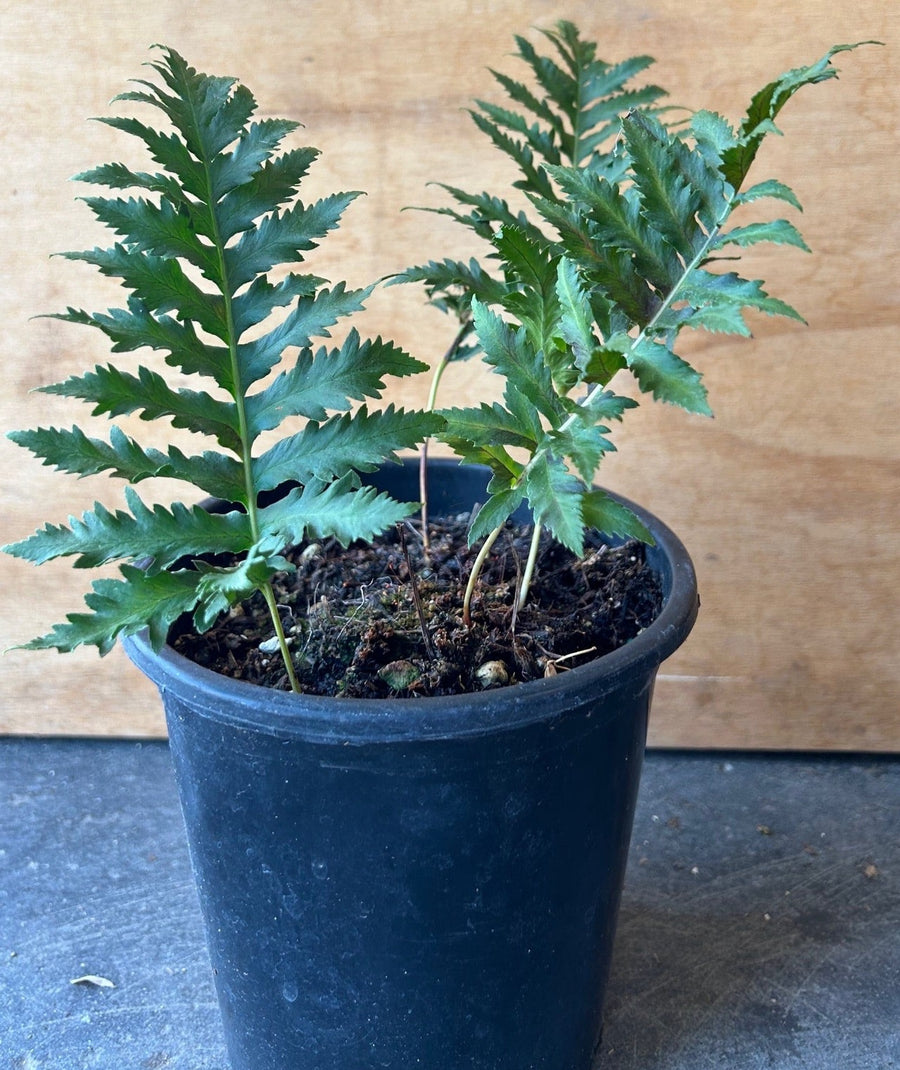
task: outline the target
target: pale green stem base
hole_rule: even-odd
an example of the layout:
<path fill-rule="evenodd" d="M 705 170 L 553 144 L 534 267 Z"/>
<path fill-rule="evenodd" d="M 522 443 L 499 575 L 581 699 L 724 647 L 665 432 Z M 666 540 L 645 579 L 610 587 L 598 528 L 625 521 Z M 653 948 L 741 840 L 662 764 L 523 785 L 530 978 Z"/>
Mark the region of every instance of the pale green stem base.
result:
<path fill-rule="evenodd" d="M 475 560 L 466 588 L 463 605 L 463 619 L 466 627 L 471 627 L 471 614 L 470 609 L 472 597 L 485 561 L 487 558 L 494 543 L 502 530 L 502 526 L 494 529 L 486 538 Z"/>
<path fill-rule="evenodd" d="M 542 532 L 542 528 L 540 524 L 535 523 L 528 557 L 516 601 L 516 611 L 518 612 L 524 606 L 533 579 L 537 560 L 539 545 Z"/>
<path fill-rule="evenodd" d="M 280 651 L 285 667 L 292 691 L 296 693 L 301 693 L 300 685 L 295 673 L 289 648 L 287 642 L 274 593 L 271 584 L 267 582 L 261 588 L 269 610 L 278 642 Z"/>

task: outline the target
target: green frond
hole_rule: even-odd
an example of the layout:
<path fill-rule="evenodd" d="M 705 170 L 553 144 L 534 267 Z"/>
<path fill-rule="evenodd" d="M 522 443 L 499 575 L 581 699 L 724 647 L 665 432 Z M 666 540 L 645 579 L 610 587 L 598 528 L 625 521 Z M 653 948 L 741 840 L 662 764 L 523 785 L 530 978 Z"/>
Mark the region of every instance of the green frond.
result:
<path fill-rule="evenodd" d="M 256 108 L 256 103 L 248 88 L 236 84 L 236 78 L 205 75 L 192 68 L 178 52 L 166 46 L 159 46 L 163 59 L 150 64 L 172 93 L 166 95 L 158 84 L 142 80 L 133 80 L 146 88 L 146 93 L 124 93 L 118 98 L 125 100 L 141 99 L 161 109 L 181 135 L 185 143 L 197 157 L 211 159 L 228 147 L 239 135 Z"/>
<path fill-rule="evenodd" d="M 458 204 L 474 209 L 468 215 L 444 208 L 431 208 L 421 209 L 435 214 L 446 215 L 472 230 L 480 237 L 490 240 L 498 227 L 505 225 L 515 225 L 539 238 L 540 232 L 534 233 L 535 224 L 522 212 L 513 211 L 506 199 L 497 197 L 485 192 L 473 194 L 443 183 L 434 183 L 450 195 Z"/>
<path fill-rule="evenodd" d="M 200 635 L 212 628 L 218 617 L 236 603 L 250 596 L 264 587 L 277 572 L 290 573 L 294 567 L 277 552 L 273 552 L 259 544 L 253 544 L 239 560 L 229 565 L 213 564 L 201 559 L 196 560 L 192 565 L 199 577 L 193 620 L 194 626 Z"/>
<path fill-rule="evenodd" d="M 548 101 L 535 95 L 527 86 L 498 71 L 491 69 L 490 73 L 507 93 L 513 102 L 519 104 L 526 112 L 530 112 L 535 118 L 544 123 L 554 131 L 558 139 L 565 132 L 562 118 L 558 112 L 551 108 Z M 485 108 L 484 102 L 476 101 L 479 108 Z M 552 144 L 552 138 L 548 137 L 548 141 Z M 523 119 L 523 125 L 527 121 Z"/>
<path fill-rule="evenodd" d="M 192 484 L 210 495 L 230 500 L 242 500 L 246 495 L 239 462 L 235 459 L 213 451 L 190 457 L 173 445 L 164 452 L 153 448 L 144 448 L 114 425 L 110 428 L 109 441 L 87 436 L 78 426 L 70 429 L 48 428 L 7 433 L 10 440 L 34 453 L 46 466 L 83 477 L 106 473 L 132 484 L 151 478 L 178 479 Z"/>
<path fill-rule="evenodd" d="M 6 552 L 37 565 L 62 557 L 76 557 L 75 567 L 92 568 L 117 560 L 151 560 L 154 569 L 165 569 L 183 557 L 208 553 L 238 553 L 246 550 L 252 542 L 247 514 L 240 512 L 213 514 L 199 507 L 189 508 L 175 502 L 169 510 L 159 505 L 149 508 L 130 487 L 125 490 L 130 513 L 120 510 L 113 512 L 98 503 L 79 518 L 69 517 L 68 526 L 47 524 L 25 540 L 4 548 Z"/>
<path fill-rule="evenodd" d="M 203 330 L 223 341 L 227 341 L 229 331 L 225 309 L 225 304 L 220 295 L 205 291 L 189 278 L 179 260 L 130 249 L 118 244 L 107 250 L 97 248 L 80 252 L 67 252 L 59 255 L 72 260 L 79 260 L 97 267 L 103 275 L 120 279 L 123 286 L 133 292 L 135 296 L 149 312 L 161 315 L 177 310 L 179 318 L 190 320 Z"/>
<path fill-rule="evenodd" d="M 446 422 L 441 436 L 447 440 L 467 441 L 473 444 L 487 442 L 532 450 L 544 434 L 539 422 L 535 425 L 523 425 L 521 420 L 498 403 L 489 404 L 483 403 L 477 407 L 444 409 L 439 412 Z"/>
<path fill-rule="evenodd" d="M 733 272 L 719 274 L 697 269 L 681 289 L 681 295 L 694 310 L 692 316 L 700 314 L 711 317 L 719 313 L 724 319 L 746 308 L 753 308 L 768 315 L 776 315 L 804 322 L 802 316 L 788 304 L 767 294 L 763 289 L 760 280 L 745 280 Z M 749 333 L 746 329 L 737 329 L 734 333 L 744 334 Z M 692 318 L 692 325 L 697 325 L 698 321 Z M 722 331 L 728 328 L 719 327 Z"/>
<path fill-rule="evenodd" d="M 117 239 L 113 247 L 61 254 L 92 265 L 128 290 L 127 307 L 94 314 L 72 306 L 54 318 L 100 330 L 119 354 L 148 350 L 158 361 L 129 368 L 111 363 L 45 388 L 46 392 L 91 403 L 94 416 L 138 415 L 146 422 L 162 421 L 213 441 L 218 448 L 187 454 L 176 446 L 144 447 L 113 424 L 106 439 L 90 436 L 79 428 L 14 432 L 10 438 L 59 470 L 83 476 L 107 473 L 126 480 L 129 512 L 98 506 L 67 525 L 47 525 L 7 550 L 37 562 L 68 556 L 85 569 L 116 560 L 142 561 L 145 571 L 124 565 L 120 579 L 99 581 L 86 599 L 91 613 L 75 614 L 34 645 L 68 649 L 85 642 L 107 650 L 117 636 L 148 625 L 158 646 L 174 618 L 193 611 L 196 627 L 209 628 L 216 614 L 253 590 L 268 590 L 274 572 L 289 567 L 282 551 L 301 537 L 369 538 L 409 513 L 413 507 L 359 486 L 359 476 L 437 432 L 444 423 L 435 413 L 351 410 L 357 402 L 383 397 L 390 379 L 426 370 L 424 365 L 384 339 L 364 340 L 352 329 L 341 345 L 311 350 L 313 339 L 327 339 L 334 324 L 362 309 L 373 287 L 350 289 L 342 280 L 332 284 L 298 266 L 337 225 L 358 193 L 338 192 L 310 202 L 300 200 L 300 186 L 318 150 L 282 147 L 298 123 L 278 118 L 256 119 L 253 94 L 231 78 L 202 75 L 172 49 L 164 48 L 151 66 L 156 78 L 141 79 L 117 100 L 152 107 L 167 124 L 161 129 L 130 116 L 100 119 L 107 127 L 141 141 L 159 170 L 137 171 L 112 162 L 81 173 L 78 179 L 115 193 L 84 197 L 93 214 Z M 180 504 L 147 507 L 131 488 L 149 478 L 175 479 L 235 506 L 222 514 Z M 306 420 L 304 428 L 253 456 L 257 437 L 279 427 L 287 416 Z M 259 494 L 289 481 L 301 485 L 275 506 L 263 509 Z M 211 379 L 217 390 L 186 389 L 171 372 Z M 176 572 L 166 571 L 192 559 L 196 567 Z"/>
<path fill-rule="evenodd" d="M 470 527 L 468 535 L 468 545 L 473 545 L 507 522 L 512 515 L 525 500 L 526 494 L 524 486 L 510 484 L 509 479 L 498 479 L 496 473 L 488 487 L 489 496 L 487 501 L 478 512 Z M 509 471 L 505 473 L 506 477 L 510 475 Z"/>
<path fill-rule="evenodd" d="M 303 349 L 290 369 L 282 373 L 264 389 L 247 398 L 248 428 L 251 438 L 276 427 L 288 416 L 300 416 L 319 422 L 326 420 L 328 411 L 343 411 L 351 408 L 351 402 L 380 397 L 385 389 L 387 376 L 403 377 L 427 370 L 427 365 L 416 360 L 396 345 L 381 338 L 362 340 L 354 327 L 340 349 L 320 349 L 314 354 L 310 349 Z"/>
<path fill-rule="evenodd" d="M 251 463 L 254 485 L 260 490 L 272 489 L 293 479 L 303 483 L 313 479 L 329 480 L 339 478 L 349 470 L 369 472 L 385 461 L 398 460 L 397 451 L 412 448 L 441 430 L 443 421 L 434 413 L 408 412 L 390 405 L 386 409 L 370 412 L 365 405 L 352 413 L 333 416 L 321 423 L 310 421 L 301 431 L 280 441 Z"/>
<path fill-rule="evenodd" d="M 765 86 L 754 95 L 741 125 L 737 142 L 722 154 L 722 172 L 725 179 L 736 192 L 740 190 L 766 136 L 777 129 L 773 123 L 780 112 L 797 91 L 805 86 L 819 83 L 837 77 L 838 71 L 830 62 L 836 54 L 852 50 L 863 44 L 875 44 L 879 42 L 867 41 L 837 45 L 828 50 L 823 57 L 811 65 L 790 70 Z"/>
<path fill-rule="evenodd" d="M 610 309 L 618 307 L 630 323 L 643 327 L 650 321 L 659 304 L 657 292 L 665 287 L 660 274 L 658 284 L 641 269 L 642 261 L 632 248 L 619 248 L 616 242 L 604 240 L 604 227 L 576 207 L 548 202 L 536 202 L 537 209 L 557 230 L 564 255 L 577 265 L 589 289 L 592 309 L 602 303 Z M 619 241 L 625 242 L 624 234 L 620 233 Z M 675 272 L 672 284 L 678 279 Z"/>
<path fill-rule="evenodd" d="M 543 452 L 537 454 L 526 470 L 523 482 L 526 497 L 533 513 L 535 523 L 547 528 L 557 540 L 579 557 L 583 554 L 585 525 L 582 504 L 585 489 L 583 483 L 571 474 L 562 460 Z"/>
<path fill-rule="evenodd" d="M 211 378 L 224 389 L 233 392 L 227 348 L 208 344 L 201 340 L 194 325 L 190 320 L 180 321 L 170 315 L 153 315 L 142 301 L 133 297 L 128 300 L 128 309 L 112 309 L 107 313 L 91 313 L 69 307 L 68 312 L 47 317 L 96 328 L 104 333 L 113 344 L 110 350 L 114 353 L 130 352 L 144 347 L 169 353 L 164 362 L 188 374 L 198 374 Z"/>
<path fill-rule="evenodd" d="M 118 639 L 148 629 L 151 643 L 157 651 L 164 645 L 171 625 L 186 612 L 191 611 L 196 603 L 199 572 L 187 571 L 150 573 L 130 565 L 123 565 L 120 570 L 122 579 L 102 579 L 95 581 L 85 599 L 90 612 L 68 614 L 64 624 L 56 624 L 48 634 L 22 645 L 25 650 L 54 649 L 60 652 L 69 652 L 83 645 L 95 646 L 103 656 L 112 649 Z"/>
<path fill-rule="evenodd" d="M 147 192 L 163 196 L 172 204 L 186 210 L 191 203 L 174 176 L 160 172 L 153 173 L 133 171 L 122 163 L 112 162 L 75 174 L 72 180 L 106 187 L 114 190 L 141 189 Z"/>
<path fill-rule="evenodd" d="M 517 112 L 486 101 L 476 100 L 478 111 L 471 114 L 477 126 L 485 115 L 490 121 L 490 126 L 493 131 L 504 129 L 519 137 L 524 144 L 543 161 L 553 163 L 560 163 L 561 159 L 554 127 L 547 130 L 534 123 L 529 123 L 526 117 Z M 517 148 L 516 155 L 522 150 Z M 535 158 L 531 155 L 529 162 Z"/>
<path fill-rule="evenodd" d="M 519 57 L 529 66 L 534 77 L 550 101 L 565 114 L 571 117 L 577 105 L 578 95 L 578 72 L 592 57 L 592 45 L 581 45 L 589 50 L 586 56 L 582 50 L 581 55 L 573 56 L 571 49 L 577 46 L 577 37 L 567 37 L 562 28 L 563 24 L 558 24 L 558 32 L 546 31 L 544 35 L 556 45 L 563 43 L 569 45 L 569 53 L 560 50 L 568 71 L 562 68 L 548 56 L 539 54 L 526 38 L 516 35 L 515 40 L 519 50 Z"/>
<path fill-rule="evenodd" d="M 235 337 L 240 338 L 249 330 L 266 321 L 275 310 L 292 304 L 298 297 L 311 301 L 320 298 L 325 306 L 330 295 L 320 288 L 324 286 L 326 280 L 313 275 L 289 272 L 275 284 L 265 275 L 259 276 L 242 292 L 235 295 L 231 298 L 232 327 Z M 336 311 L 332 313 L 339 318 L 343 313 Z M 343 294 L 344 290 L 342 285 L 337 289 Z"/>
<path fill-rule="evenodd" d="M 588 365 L 592 356 L 599 346 L 599 341 L 594 332 L 594 319 L 587 293 L 580 279 L 576 265 L 563 256 L 559 261 L 557 272 L 556 290 L 560 311 L 560 334 L 571 351 L 574 365 L 583 372 Z"/>
<path fill-rule="evenodd" d="M 656 544 L 652 534 L 638 517 L 629 508 L 599 489 L 591 489 L 581 496 L 582 513 L 585 524 L 590 528 L 608 535 L 636 539 L 650 545 Z"/>
<path fill-rule="evenodd" d="M 558 209 L 554 214 L 555 219 L 567 218 L 582 221 L 585 228 L 585 252 L 581 255 L 595 258 L 609 247 L 625 252 L 634 259 L 635 267 L 651 286 L 662 290 L 672 285 L 680 274 L 681 266 L 670 243 L 646 220 L 642 212 L 642 202 L 630 192 L 594 173 L 572 168 L 562 168 L 552 171 L 566 197 L 565 217 Z"/>
<path fill-rule="evenodd" d="M 429 302 L 444 311 L 452 311 L 462 320 L 468 315 L 473 295 L 486 304 L 500 303 L 507 294 L 507 286 L 487 273 L 477 261 L 472 259 L 467 263 L 447 259 L 441 262 L 432 261 L 427 264 L 412 266 L 389 280 L 389 285 L 414 282 L 423 282 Z"/>
<path fill-rule="evenodd" d="M 691 260 L 705 237 L 699 225 L 698 215 L 704 203 L 704 190 L 695 185 L 684 162 L 690 154 L 676 137 L 667 133 L 662 126 L 643 116 L 635 115 L 624 119 L 622 126 L 627 149 L 632 165 L 633 181 L 641 197 L 640 212 L 651 226 L 686 262 Z M 723 199 L 719 212 L 720 216 L 726 207 Z M 716 174 L 718 185 L 722 186 L 720 177 Z"/>
<path fill-rule="evenodd" d="M 475 329 L 486 360 L 505 380 L 507 394 L 516 393 L 521 395 L 542 415 L 555 423 L 564 413 L 564 409 L 553 388 L 552 375 L 539 350 L 529 343 L 525 329 L 513 327 L 477 300 L 472 301 L 472 310 Z"/>
<path fill-rule="evenodd" d="M 799 211 L 802 211 L 802 205 L 790 187 L 774 179 L 770 179 L 756 184 L 749 188 L 741 191 L 734 199 L 735 205 L 747 204 L 765 197 L 775 198 L 789 203 Z"/>
<path fill-rule="evenodd" d="M 553 190 L 539 157 L 536 159 L 534 151 L 530 145 L 509 135 L 497 124 L 476 111 L 471 111 L 471 116 L 474 123 L 500 151 L 512 159 L 522 173 L 522 178 L 515 181 L 513 185 L 546 197 L 553 197 Z M 556 153 L 554 153 L 554 162 L 556 162 Z M 528 137 L 529 142 L 535 139 Z"/>
<path fill-rule="evenodd" d="M 348 205 L 361 194 L 354 192 L 330 195 L 308 206 L 299 203 L 287 210 L 266 216 L 254 227 L 245 231 L 235 245 L 224 248 L 224 278 L 229 289 L 233 294 L 250 281 L 268 272 L 274 265 L 301 260 L 300 253 L 312 250 L 329 231 L 335 229 Z"/>
<path fill-rule="evenodd" d="M 290 202 L 297 192 L 310 166 L 319 155 L 318 150 L 309 146 L 287 151 L 279 156 L 268 160 L 241 185 L 230 191 L 221 203 L 218 218 L 218 227 L 221 240 L 225 244 L 238 234 L 250 229 L 256 220 Z"/>
<path fill-rule="evenodd" d="M 249 182 L 255 183 L 263 164 L 269 160 L 287 135 L 297 128 L 298 124 L 287 120 L 270 118 L 253 124 L 236 134 L 237 141 L 232 152 L 212 156 L 210 180 L 211 195 L 209 203 L 217 205 L 227 200 L 227 195 L 245 188 Z M 305 172 L 309 149 L 298 158 Z M 230 204 L 220 210 L 218 215 L 230 215 Z M 296 187 L 299 177 L 291 184 Z M 269 203 L 269 210 L 275 206 Z"/>
<path fill-rule="evenodd" d="M 215 437 L 223 447 L 239 452 L 241 441 L 235 406 L 231 403 L 213 398 L 206 392 L 171 388 L 161 375 L 143 366 L 139 366 L 137 375 L 122 371 L 111 363 L 79 376 L 73 376 L 62 382 L 40 388 L 43 393 L 75 398 L 95 404 L 91 415 L 115 417 L 139 412 L 142 419 L 148 421 L 171 418 L 172 426 Z"/>
<path fill-rule="evenodd" d="M 133 484 L 160 474 L 169 461 L 164 453 L 155 449 L 146 450 L 114 425 L 110 430 L 109 442 L 86 435 L 80 428 L 63 429 L 54 427 L 9 432 L 7 436 L 11 441 L 33 453 L 46 466 L 83 477 L 106 472 Z"/>
<path fill-rule="evenodd" d="M 784 219 L 777 219 L 771 221 L 751 224 L 730 229 L 719 236 L 714 244 L 714 249 L 731 244 L 746 247 L 763 242 L 785 245 L 792 245 L 809 253 L 809 248 L 795 225 Z"/>
<path fill-rule="evenodd" d="M 594 422 L 585 411 L 582 417 L 548 434 L 548 452 L 558 457 L 566 458 L 582 481 L 586 484 L 590 484 L 594 478 L 601 461 L 606 453 L 615 451 L 615 447 L 608 437 L 609 427 Z"/>
<path fill-rule="evenodd" d="M 702 376 L 662 342 L 643 338 L 629 346 L 626 356 L 629 366 L 642 391 L 652 394 L 655 399 L 681 407 L 690 412 L 708 416 L 712 416 L 706 389 L 702 384 Z"/>
<path fill-rule="evenodd" d="M 321 289 L 311 297 L 299 297 L 288 315 L 266 334 L 252 341 L 239 343 L 237 347 L 240 374 L 239 391 L 245 394 L 253 384 L 264 377 L 282 360 L 285 350 L 290 347 L 307 348 L 315 337 L 330 337 L 328 328 L 334 326 L 339 320 L 363 309 L 365 300 L 371 291 L 371 287 L 364 290 L 347 290 L 342 282 L 329 290 Z M 256 295 L 248 292 L 234 300 L 235 332 L 238 338 L 254 320 Z"/>
<path fill-rule="evenodd" d="M 270 536 L 280 545 L 292 545 L 307 539 L 335 538 L 344 547 L 356 540 L 369 541 L 413 513 L 418 503 L 396 501 L 387 494 L 368 486 L 359 486 L 358 481 L 349 473 L 330 483 L 314 480 L 291 492 L 279 502 L 260 511 L 260 523 L 263 537 Z"/>
<path fill-rule="evenodd" d="M 82 197 L 97 218 L 122 239 L 122 244 L 132 251 L 149 253 L 159 257 L 182 258 L 197 267 L 208 280 L 221 283 L 215 251 L 207 242 L 201 240 L 186 213 L 178 211 L 168 199 L 163 199 L 157 204 L 142 198 L 120 198 Z"/>

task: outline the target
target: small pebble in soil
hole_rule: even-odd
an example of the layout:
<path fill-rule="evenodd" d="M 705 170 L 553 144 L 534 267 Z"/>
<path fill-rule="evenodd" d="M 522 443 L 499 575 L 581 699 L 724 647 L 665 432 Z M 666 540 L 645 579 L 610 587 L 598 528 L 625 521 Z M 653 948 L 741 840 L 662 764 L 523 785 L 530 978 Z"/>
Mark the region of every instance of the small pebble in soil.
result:
<path fill-rule="evenodd" d="M 481 687 L 485 689 L 506 685 L 509 680 L 509 673 L 504 663 L 499 660 L 490 660 L 477 667 L 475 675 Z"/>

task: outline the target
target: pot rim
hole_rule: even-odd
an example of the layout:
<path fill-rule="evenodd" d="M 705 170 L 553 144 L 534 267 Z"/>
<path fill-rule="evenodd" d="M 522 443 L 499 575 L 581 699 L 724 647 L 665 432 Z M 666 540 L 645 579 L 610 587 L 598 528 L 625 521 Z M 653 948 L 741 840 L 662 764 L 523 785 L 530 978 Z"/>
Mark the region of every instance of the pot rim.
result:
<path fill-rule="evenodd" d="M 648 548 L 648 559 L 668 589 L 660 613 L 646 629 L 621 647 L 582 666 L 545 678 L 475 693 L 445 696 L 363 699 L 301 694 L 276 690 L 224 676 L 185 658 L 168 645 L 154 653 L 146 630 L 122 640 L 129 659 L 154 682 L 163 694 L 170 692 L 192 707 L 198 714 L 275 735 L 351 745 L 407 739 L 466 737 L 515 728 L 545 719 L 550 709 L 557 714 L 582 703 L 586 691 L 595 701 L 629 683 L 638 691 L 651 686 L 658 666 L 684 642 L 696 619 L 699 606 L 695 570 L 686 549 L 674 532 L 650 512 L 617 494 L 610 495 L 633 510 L 652 533 L 657 546 Z"/>

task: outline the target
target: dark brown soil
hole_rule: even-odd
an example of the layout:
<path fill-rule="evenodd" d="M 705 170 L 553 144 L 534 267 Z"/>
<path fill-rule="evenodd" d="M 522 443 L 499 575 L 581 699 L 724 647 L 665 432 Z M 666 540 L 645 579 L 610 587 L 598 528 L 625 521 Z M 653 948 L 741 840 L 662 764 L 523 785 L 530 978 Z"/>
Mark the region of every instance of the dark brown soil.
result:
<path fill-rule="evenodd" d="M 333 541 L 308 545 L 288 554 L 297 571 L 277 576 L 275 590 L 302 690 L 315 694 L 364 697 L 457 694 L 526 681 L 573 668 L 621 646 L 650 624 L 661 608 L 659 579 L 645 562 L 644 547 L 635 541 L 611 548 L 598 536 L 590 539 L 581 561 L 547 536 L 542 542 L 536 575 L 524 608 L 515 616 L 512 608 L 529 547 L 530 528 L 510 528 L 495 544 L 472 603 L 472 627 L 466 627 L 462 615 L 463 591 L 477 551 L 466 548 L 467 515 L 431 524 L 431 548 L 426 556 L 419 533 L 410 523 L 390 532 L 374 545 L 355 545 L 345 550 Z M 202 637 L 182 629 L 172 643 L 185 656 L 220 673 L 268 687 L 288 688 L 286 673 L 273 640 L 273 628 L 261 595 L 237 605 Z"/>

